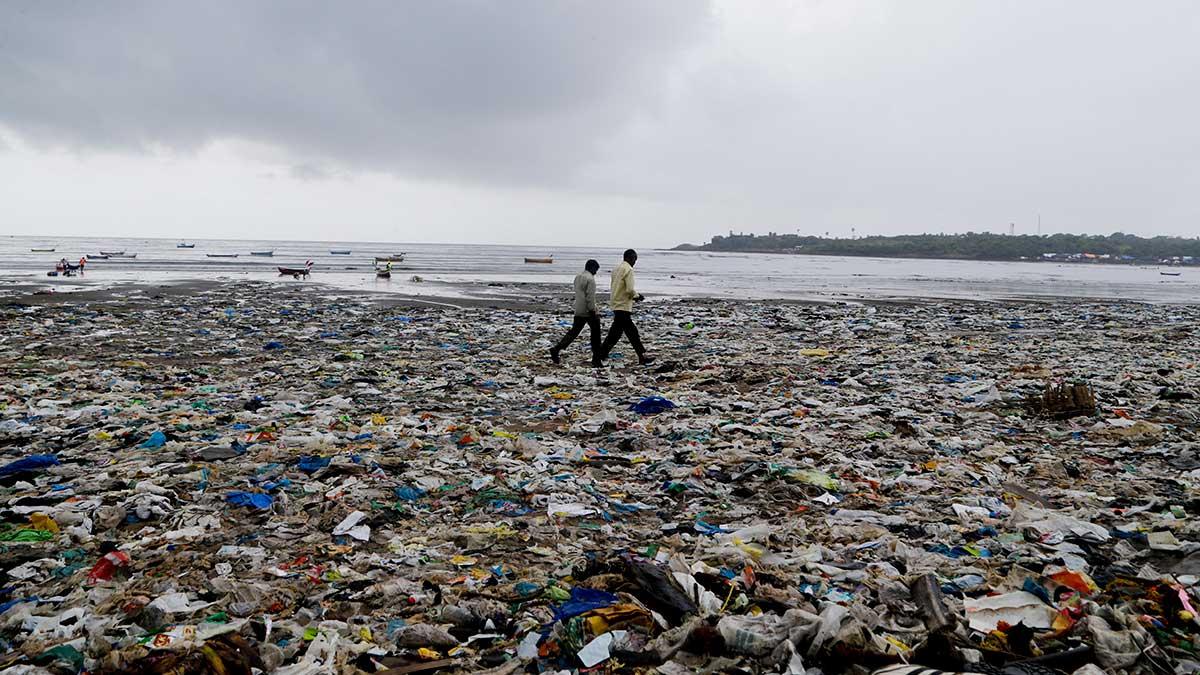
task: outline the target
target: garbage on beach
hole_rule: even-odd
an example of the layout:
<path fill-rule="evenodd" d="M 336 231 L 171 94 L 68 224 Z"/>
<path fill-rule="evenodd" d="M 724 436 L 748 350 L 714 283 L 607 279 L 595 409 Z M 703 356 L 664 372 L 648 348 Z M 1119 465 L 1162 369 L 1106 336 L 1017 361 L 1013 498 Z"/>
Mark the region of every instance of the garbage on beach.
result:
<path fill-rule="evenodd" d="M 1200 597 L 1200 450 L 1195 443 L 1199 308 L 1079 302 L 1013 306 L 946 301 L 877 306 L 662 300 L 638 307 L 637 322 L 657 362 L 642 368 L 622 344 L 605 370 L 586 367 L 586 343 L 556 367 L 545 352 L 560 337 L 562 312 L 531 308 L 395 307 L 307 287 L 267 292 L 254 283 L 227 283 L 196 293 L 40 305 L 16 299 L 0 308 L 0 491 L 4 581 L 0 593 L 0 634 L 12 672 L 202 672 L 336 673 L 413 672 L 659 672 L 859 673 L 904 662 L 958 673 L 1040 663 L 1062 672 L 1183 672 L 1200 661 L 1196 607 Z M 1056 378 L 1087 383 L 1095 404 L 1048 415 L 1028 405 Z"/>

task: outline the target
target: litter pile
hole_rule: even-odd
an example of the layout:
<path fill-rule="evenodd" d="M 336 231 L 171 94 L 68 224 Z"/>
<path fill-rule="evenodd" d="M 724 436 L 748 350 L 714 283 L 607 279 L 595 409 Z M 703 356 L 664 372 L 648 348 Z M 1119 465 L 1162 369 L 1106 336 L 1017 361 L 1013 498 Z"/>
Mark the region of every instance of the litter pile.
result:
<path fill-rule="evenodd" d="M 658 362 L 645 369 L 614 353 L 614 367 L 593 372 L 580 345 L 556 368 L 544 353 L 564 329 L 561 315 L 540 310 L 397 308 L 305 290 L 232 283 L 188 296 L 119 295 L 104 302 L 0 307 L 0 547 L 0 639 L 6 672 L 273 673 L 813 673 L 868 672 L 904 662 L 965 672 L 1192 672 L 1200 668 L 1197 406 L 1198 308 L 1101 304 L 1004 305 L 933 302 L 910 306 L 790 305 L 720 301 L 662 301 L 641 307 L 638 323 Z M 1095 404 L 1086 415 L 1041 414 L 1027 404 L 1063 386 Z"/>

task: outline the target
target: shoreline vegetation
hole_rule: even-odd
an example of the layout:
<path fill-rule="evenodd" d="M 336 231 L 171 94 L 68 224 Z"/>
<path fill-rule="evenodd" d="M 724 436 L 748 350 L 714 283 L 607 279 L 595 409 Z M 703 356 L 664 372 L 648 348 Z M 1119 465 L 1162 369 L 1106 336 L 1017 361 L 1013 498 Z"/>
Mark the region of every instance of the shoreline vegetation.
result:
<path fill-rule="evenodd" d="M 770 233 L 763 235 L 730 233 L 726 235 L 718 235 L 702 245 L 682 244 L 671 250 L 694 251 L 900 258 L 997 261 L 1044 261 L 1126 264 L 1200 265 L 1200 239 L 1162 236 L 1145 238 L 1119 232 L 1107 235 L 1061 234 L 1039 235 L 1006 235 L 987 233 L 902 235 L 846 238 Z"/>

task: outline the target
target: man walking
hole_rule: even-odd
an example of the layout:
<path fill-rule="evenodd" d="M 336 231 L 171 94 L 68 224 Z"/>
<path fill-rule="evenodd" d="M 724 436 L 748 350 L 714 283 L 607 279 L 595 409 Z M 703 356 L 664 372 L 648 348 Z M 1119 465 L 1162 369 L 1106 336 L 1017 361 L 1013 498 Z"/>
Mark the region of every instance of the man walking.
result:
<path fill-rule="evenodd" d="M 600 266 L 596 260 L 590 259 L 585 263 L 585 270 L 577 275 L 573 283 L 574 291 L 574 317 L 572 327 L 559 343 L 550 349 L 550 357 L 555 364 L 560 363 L 560 353 L 568 347 L 578 336 L 585 325 L 590 327 L 590 340 L 593 365 L 598 367 L 600 363 L 600 356 L 601 329 L 596 298 L 596 288 L 595 275 Z"/>
<path fill-rule="evenodd" d="M 633 266 L 637 263 L 638 255 L 634 249 L 627 249 L 623 255 L 623 261 L 613 270 L 611 280 L 611 297 L 610 304 L 613 310 L 614 318 L 606 338 L 598 353 L 600 360 L 607 358 L 610 352 L 622 335 L 626 336 L 637 355 L 639 364 L 644 365 L 652 363 L 653 359 L 646 354 L 637 329 L 632 320 L 632 311 L 633 303 L 642 301 L 645 297 L 635 291 Z"/>

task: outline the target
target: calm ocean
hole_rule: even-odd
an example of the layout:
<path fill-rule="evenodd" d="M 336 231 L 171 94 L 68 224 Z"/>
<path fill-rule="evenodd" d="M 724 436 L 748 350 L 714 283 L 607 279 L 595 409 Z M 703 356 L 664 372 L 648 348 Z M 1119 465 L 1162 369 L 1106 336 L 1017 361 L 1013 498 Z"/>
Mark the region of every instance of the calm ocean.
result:
<path fill-rule="evenodd" d="M 600 287 L 607 288 L 607 273 L 620 259 L 621 249 L 435 244 L 245 240 L 195 240 L 195 249 L 177 249 L 178 240 L 0 236 L 0 286 L 33 283 L 70 288 L 78 281 L 47 278 L 46 274 L 61 257 L 74 262 L 85 255 L 122 250 L 137 257 L 89 262 L 84 280 L 87 284 L 204 279 L 258 279 L 289 283 L 303 283 L 277 274 L 276 266 L 302 266 L 308 259 L 314 262 L 311 279 L 343 288 L 425 295 L 456 294 L 469 285 L 471 294 L 513 294 L 513 282 L 568 284 L 588 257 L 601 261 Z M 659 251 L 644 249 L 637 267 L 639 287 L 646 295 L 762 299 L 942 298 L 1005 299 L 1072 297 L 1191 303 L 1200 298 L 1200 269 L 1184 269 L 1179 276 L 1162 276 L 1158 267 L 1044 263 L 947 261 Z M 374 256 L 406 252 L 406 262 L 395 264 L 392 280 L 378 280 L 373 273 Z M 554 264 L 526 264 L 523 258 L 553 256 Z M 273 258 L 251 257 L 250 251 L 274 251 Z M 206 254 L 236 254 L 237 259 L 213 259 Z M 31 252 L 32 248 L 55 248 L 53 253 Z M 331 255 L 333 250 L 349 250 L 351 255 Z M 488 283 L 511 285 L 498 289 Z"/>

